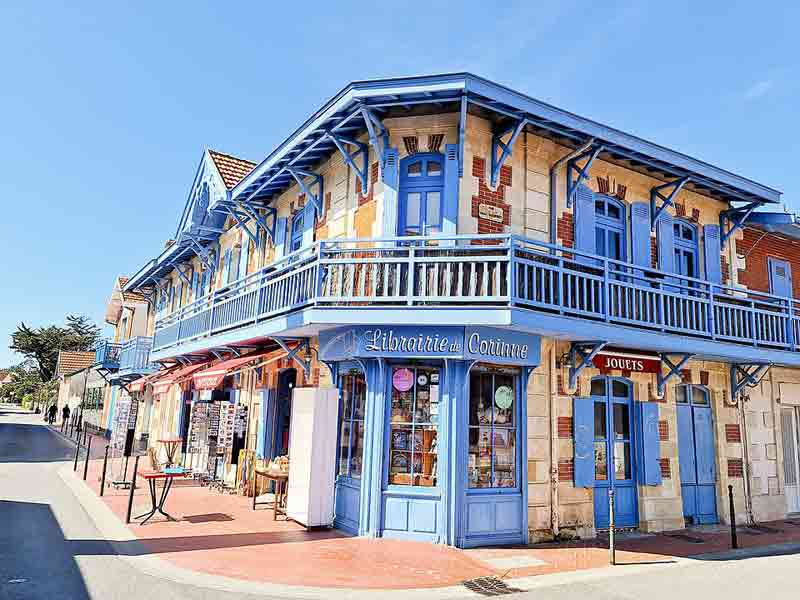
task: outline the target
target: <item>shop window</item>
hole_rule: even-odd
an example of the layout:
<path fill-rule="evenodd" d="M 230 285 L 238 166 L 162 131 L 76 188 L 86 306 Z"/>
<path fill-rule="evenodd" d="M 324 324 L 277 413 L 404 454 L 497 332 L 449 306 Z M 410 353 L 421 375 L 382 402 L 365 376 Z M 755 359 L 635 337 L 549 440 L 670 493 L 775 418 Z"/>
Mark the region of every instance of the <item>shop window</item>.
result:
<path fill-rule="evenodd" d="M 470 488 L 516 488 L 516 399 L 515 378 L 513 374 L 477 371 L 472 373 L 470 380 L 469 437 L 468 476 Z"/>
<path fill-rule="evenodd" d="M 440 385 L 440 372 L 438 368 L 417 366 L 393 367 L 391 373 L 391 417 L 389 471 L 389 483 L 393 485 L 418 486 L 431 487 L 437 484 L 437 432 L 439 409 Z"/>
<path fill-rule="evenodd" d="M 356 371 L 342 376 L 340 386 L 341 396 L 338 475 L 360 480 L 362 471 L 363 444 L 364 434 L 364 418 L 366 391 L 366 383 L 362 373 Z"/>

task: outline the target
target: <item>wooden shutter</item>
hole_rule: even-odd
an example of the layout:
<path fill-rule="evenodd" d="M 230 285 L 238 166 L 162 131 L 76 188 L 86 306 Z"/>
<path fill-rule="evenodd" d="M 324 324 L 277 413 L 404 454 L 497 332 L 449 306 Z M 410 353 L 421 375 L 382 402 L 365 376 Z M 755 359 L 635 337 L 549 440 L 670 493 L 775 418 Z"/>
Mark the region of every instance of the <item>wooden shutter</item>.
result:
<path fill-rule="evenodd" d="M 452 144 L 447 144 L 445 148 L 444 181 L 443 196 L 442 219 L 442 233 L 446 235 L 453 235 L 457 234 L 458 212 L 459 182 L 458 145 Z"/>
<path fill-rule="evenodd" d="M 594 194 L 588 186 L 582 184 L 578 186 L 575 198 L 574 211 L 575 249 L 596 255 L 595 211 L 594 200 Z M 578 256 L 577 261 L 585 263 L 594 264 L 593 260 Z"/>
<path fill-rule="evenodd" d="M 275 241 L 274 245 L 275 249 L 275 258 L 276 260 L 285 256 L 286 252 L 288 221 L 287 217 L 281 217 L 276 220 L 275 231 Z"/>
<path fill-rule="evenodd" d="M 650 208 L 648 203 L 642 202 L 635 202 L 630 205 L 632 260 L 634 264 L 650 268 L 651 264 L 650 221 Z"/>
<path fill-rule="evenodd" d="M 574 482 L 575 487 L 594 487 L 595 477 L 594 434 L 594 401 L 590 398 L 573 398 L 573 405 L 574 449 L 573 456 Z"/>
<path fill-rule="evenodd" d="M 636 402 L 634 406 L 634 412 L 636 427 L 636 432 L 639 436 L 636 453 L 638 480 L 639 484 L 655 486 L 661 484 L 660 455 L 660 437 L 658 429 L 659 410 L 657 403 L 649 402 Z"/>
<path fill-rule="evenodd" d="M 713 283 L 722 283 L 721 276 L 720 255 L 721 251 L 720 234 L 720 227 L 717 225 L 705 225 L 703 228 L 704 254 L 704 259 L 706 275 L 706 279 Z"/>
<path fill-rule="evenodd" d="M 247 275 L 249 258 L 250 250 L 250 238 L 246 234 L 243 238 L 242 245 L 239 258 L 238 275 L 239 278 L 245 277 Z"/>
<path fill-rule="evenodd" d="M 229 283 L 235 281 L 239 278 L 239 267 L 240 255 L 241 249 L 237 250 L 231 250 L 229 256 L 229 263 L 228 281 Z"/>
<path fill-rule="evenodd" d="M 674 221 L 671 215 L 662 212 L 659 217 L 657 223 L 658 266 L 660 270 L 671 273 L 675 272 L 674 249 Z"/>

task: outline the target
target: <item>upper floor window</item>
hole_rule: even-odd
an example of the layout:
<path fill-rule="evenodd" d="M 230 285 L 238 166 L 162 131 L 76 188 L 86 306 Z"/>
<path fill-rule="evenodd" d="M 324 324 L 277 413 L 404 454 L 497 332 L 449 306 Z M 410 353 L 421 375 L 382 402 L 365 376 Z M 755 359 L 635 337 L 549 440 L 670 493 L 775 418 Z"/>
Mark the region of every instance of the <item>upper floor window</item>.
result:
<path fill-rule="evenodd" d="M 698 232 L 696 226 L 683 220 L 675 220 L 673 224 L 674 242 L 674 249 L 675 273 L 689 277 L 698 277 Z"/>
<path fill-rule="evenodd" d="M 302 247 L 303 243 L 304 215 L 304 211 L 300 210 L 293 216 L 292 220 L 290 241 L 289 250 L 290 253 L 298 250 Z"/>
<path fill-rule="evenodd" d="M 442 232 L 443 172 L 443 156 L 438 153 L 413 154 L 401 161 L 398 225 L 398 235 L 409 236 L 437 234 Z"/>
<path fill-rule="evenodd" d="M 618 200 L 609 196 L 601 195 L 595 195 L 595 251 L 597 255 L 617 260 L 625 260 L 626 254 L 626 222 L 625 218 L 626 212 L 624 204 Z"/>

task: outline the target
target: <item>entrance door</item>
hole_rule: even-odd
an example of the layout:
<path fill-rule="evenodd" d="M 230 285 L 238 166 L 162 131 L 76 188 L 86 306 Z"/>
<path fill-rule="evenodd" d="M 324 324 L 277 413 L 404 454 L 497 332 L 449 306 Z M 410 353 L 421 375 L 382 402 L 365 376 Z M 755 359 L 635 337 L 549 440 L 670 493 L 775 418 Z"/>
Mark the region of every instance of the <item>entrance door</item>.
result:
<path fill-rule="evenodd" d="M 713 426 L 709 392 L 705 387 L 694 385 L 683 385 L 676 388 L 678 431 L 678 446 L 684 518 L 688 524 L 700 524 L 717 523 L 715 449 Z"/>
<path fill-rule="evenodd" d="M 788 297 L 792 296 L 792 292 L 791 273 L 790 266 L 787 261 L 774 258 L 769 258 L 769 272 L 770 292 L 775 295 Z"/>
<path fill-rule="evenodd" d="M 781 411 L 781 420 L 784 457 L 785 493 L 787 500 L 787 513 L 800 513 L 800 407 L 784 407 Z"/>
<path fill-rule="evenodd" d="M 632 392 L 630 383 L 626 380 L 610 377 L 599 377 L 592 380 L 591 387 L 591 396 L 594 408 L 594 447 L 595 467 L 594 502 L 595 528 L 600 529 L 609 528 L 609 508 L 608 493 L 610 489 L 614 489 L 615 527 L 636 527 L 638 523 L 637 492 L 634 463 L 634 450 Z"/>

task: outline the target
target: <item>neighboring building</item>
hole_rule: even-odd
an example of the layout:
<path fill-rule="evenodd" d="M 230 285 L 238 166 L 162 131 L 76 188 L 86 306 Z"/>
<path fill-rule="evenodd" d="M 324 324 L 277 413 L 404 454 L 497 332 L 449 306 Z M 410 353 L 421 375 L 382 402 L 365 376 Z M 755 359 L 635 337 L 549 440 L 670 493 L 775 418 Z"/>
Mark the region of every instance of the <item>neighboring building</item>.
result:
<path fill-rule="evenodd" d="M 172 242 L 123 284 L 120 292 L 145 294 L 155 309 L 148 314 L 148 353 L 139 362 L 164 364 L 164 371 L 138 368 L 117 376 L 142 404 L 152 406 L 146 428 L 150 446 L 166 436 L 184 438 L 182 462 L 213 477 L 236 478 L 239 450 L 252 450 L 262 460 L 293 452 L 292 388 L 340 388 L 340 419 L 310 444 L 337 442 L 335 489 L 315 489 L 314 494 L 335 494 L 335 525 L 355 534 L 435 541 L 460 546 L 523 543 L 568 535 L 590 537 L 608 525 L 608 491 L 615 491 L 616 526 L 655 531 L 729 520 L 727 488 L 733 486 L 739 520 L 780 518 L 787 514 L 785 483 L 776 446 L 775 395 L 757 396 L 775 383 L 776 366 L 789 370 L 800 366 L 796 313 L 740 271 L 744 222 L 761 205 L 779 205 L 780 192 L 707 163 L 575 115 L 468 73 L 350 83 L 258 164 L 205 150 Z M 757 469 L 746 443 L 766 454 Z"/>
<path fill-rule="evenodd" d="M 68 405 L 73 415 L 78 410 L 85 396 L 85 392 L 92 386 L 96 386 L 103 381 L 99 374 L 94 372 L 91 368 L 94 362 L 94 353 L 78 351 L 59 351 L 56 368 L 56 377 L 58 381 L 58 389 L 57 406 L 59 420 L 63 406 Z M 92 417 L 98 416 L 93 412 Z"/>
<path fill-rule="evenodd" d="M 0 369 L 0 386 L 13 382 L 12 372 L 8 369 Z"/>

